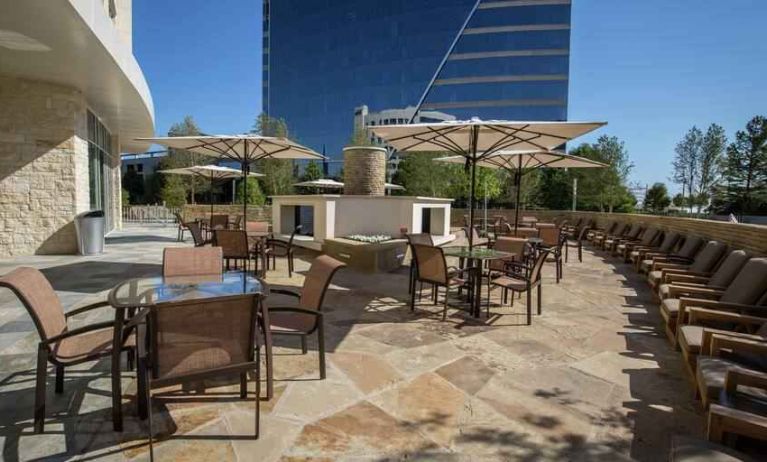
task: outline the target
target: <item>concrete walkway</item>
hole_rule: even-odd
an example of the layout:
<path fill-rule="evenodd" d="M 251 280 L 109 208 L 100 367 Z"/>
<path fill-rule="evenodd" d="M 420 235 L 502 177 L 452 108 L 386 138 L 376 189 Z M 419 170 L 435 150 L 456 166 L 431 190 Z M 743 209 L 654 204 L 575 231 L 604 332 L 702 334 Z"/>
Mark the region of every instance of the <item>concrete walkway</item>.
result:
<path fill-rule="evenodd" d="M 397 273 L 372 276 L 343 271 L 334 280 L 326 300 L 326 332 L 329 355 L 327 380 L 319 381 L 315 342 L 303 356 L 298 345 L 282 339 L 275 355 L 276 397 L 262 404 L 262 436 L 252 441 L 254 401 L 220 394 L 237 390 L 228 384 L 212 384 L 205 392 L 214 402 L 197 393 L 186 400 L 156 400 L 154 411 L 155 431 L 162 441 L 154 446 L 158 460 L 556 460 L 666 460 L 671 434 L 703 435 L 704 415 L 696 404 L 679 356 L 658 329 L 659 317 L 645 284 L 629 267 L 586 251 L 581 264 L 574 257 L 565 267 L 565 278 L 556 285 L 551 264 L 545 272 L 543 315 L 534 317 L 532 326 L 524 325 L 524 298 L 510 307 L 493 306 L 491 319 L 473 320 L 458 309 L 451 309 L 447 322 L 441 322 L 441 306 L 432 306 L 425 297 L 414 313 L 408 308 L 406 267 Z M 32 434 L 34 367 L 37 336 L 28 314 L 9 291 L 0 291 L 0 437 L 4 460 L 66 459 L 147 460 L 146 423 L 136 420 L 134 372 L 124 373 L 126 429 L 121 434 L 111 431 L 109 363 L 88 364 L 67 375 L 64 395 L 55 395 L 49 379 L 46 435 Z M 126 278 L 158 273 L 162 247 L 177 245 L 174 228 L 129 228 L 110 237 L 106 254 L 97 257 L 43 256 L 0 261 L 0 275 L 21 264 L 41 268 L 51 280 L 67 309 L 103 298 L 108 289 Z M 296 263 L 298 274 L 288 280 L 284 260 L 267 277 L 269 283 L 299 285 L 313 255 L 305 254 Z M 78 321 L 88 323 L 109 318 L 109 308 Z"/>

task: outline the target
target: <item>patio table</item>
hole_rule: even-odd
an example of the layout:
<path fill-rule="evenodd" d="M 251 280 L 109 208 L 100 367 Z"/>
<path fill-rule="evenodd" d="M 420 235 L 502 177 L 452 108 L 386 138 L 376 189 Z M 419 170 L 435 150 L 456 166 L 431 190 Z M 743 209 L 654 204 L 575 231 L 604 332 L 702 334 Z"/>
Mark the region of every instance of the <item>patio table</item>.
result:
<path fill-rule="evenodd" d="M 509 258 L 515 256 L 515 253 L 499 251 L 492 249 L 476 247 L 471 249 L 462 245 L 461 247 L 445 247 L 443 252 L 445 256 L 458 257 L 466 260 L 470 266 L 476 268 L 472 276 L 472 281 L 474 300 L 472 304 L 472 315 L 479 318 L 481 311 L 481 285 L 482 276 L 481 272 L 485 261 Z"/>
<path fill-rule="evenodd" d="M 126 280 L 113 288 L 108 295 L 108 301 L 115 311 L 112 364 L 112 389 L 113 423 L 115 431 L 122 431 L 122 401 L 119 345 L 123 338 L 125 326 L 131 319 L 126 319 L 126 310 L 130 318 L 133 317 L 136 309 L 146 309 L 159 303 L 186 300 L 195 300 L 218 297 L 255 293 L 267 296 L 269 292 L 267 283 L 245 271 L 231 271 L 218 275 L 167 277 L 159 276 Z M 141 391 L 146 384 L 139 376 L 139 413 L 142 418 L 147 417 L 147 404 Z"/>

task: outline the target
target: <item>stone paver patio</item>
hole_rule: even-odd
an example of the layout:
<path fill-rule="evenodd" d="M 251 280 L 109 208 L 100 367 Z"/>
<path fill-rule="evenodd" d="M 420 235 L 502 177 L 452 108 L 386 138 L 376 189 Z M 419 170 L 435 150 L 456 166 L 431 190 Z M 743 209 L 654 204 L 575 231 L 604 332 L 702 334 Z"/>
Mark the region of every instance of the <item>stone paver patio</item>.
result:
<path fill-rule="evenodd" d="M 414 314 L 408 309 L 407 270 L 375 276 L 343 271 L 334 280 L 327 297 L 326 335 L 329 355 L 327 380 L 318 380 L 316 347 L 304 356 L 290 340 L 279 340 L 275 358 L 275 398 L 262 404 L 262 435 L 253 441 L 253 394 L 247 402 L 237 399 L 234 386 L 219 383 L 183 399 L 157 397 L 154 405 L 157 460 L 541 460 L 666 460 L 671 434 L 703 435 L 704 415 L 695 402 L 678 353 L 674 352 L 658 329 L 658 313 L 644 282 L 628 267 L 585 251 L 583 264 L 571 258 L 561 284 L 554 284 L 553 265 L 547 267 L 542 316 L 534 316 L 532 327 L 524 325 L 523 299 L 512 307 L 494 308 L 492 318 L 475 320 L 452 308 L 447 321 L 441 322 L 441 307 L 429 305 L 426 296 Z M 0 291 L 0 437 L 5 461 L 44 459 L 148 460 L 147 425 L 136 419 L 134 372 L 124 373 L 126 430 L 119 434 L 111 430 L 109 362 L 87 365 L 67 374 L 64 395 L 55 395 L 49 379 L 46 435 L 32 433 L 34 370 L 37 335 L 30 317 L 9 291 Z M 39 256 L 0 261 L 0 275 L 21 264 L 41 268 L 53 283 L 67 309 L 103 298 L 110 287 L 126 278 L 158 273 L 162 247 L 175 246 L 175 228 L 129 228 L 110 237 L 106 254 L 97 257 Z M 299 285 L 313 255 L 305 254 L 296 262 L 298 274 L 288 280 L 284 260 L 268 276 L 269 283 Z M 86 323 L 106 319 L 111 313 L 108 308 L 77 320 Z"/>

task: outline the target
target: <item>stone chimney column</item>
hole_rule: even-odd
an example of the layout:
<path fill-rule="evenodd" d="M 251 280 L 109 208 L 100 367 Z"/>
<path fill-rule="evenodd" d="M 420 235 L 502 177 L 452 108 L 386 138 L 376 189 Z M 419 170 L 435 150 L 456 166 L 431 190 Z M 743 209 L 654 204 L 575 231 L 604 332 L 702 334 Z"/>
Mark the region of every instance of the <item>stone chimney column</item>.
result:
<path fill-rule="evenodd" d="M 385 196 L 386 149 L 377 147 L 348 147 L 343 150 L 344 156 L 344 194 L 349 195 L 360 195 Z"/>

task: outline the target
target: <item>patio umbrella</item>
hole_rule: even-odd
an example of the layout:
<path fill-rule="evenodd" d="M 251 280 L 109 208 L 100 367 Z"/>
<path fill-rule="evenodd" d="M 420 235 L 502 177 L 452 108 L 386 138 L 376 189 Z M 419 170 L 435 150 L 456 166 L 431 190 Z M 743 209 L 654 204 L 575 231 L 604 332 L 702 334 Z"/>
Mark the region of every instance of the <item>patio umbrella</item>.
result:
<path fill-rule="evenodd" d="M 342 189 L 345 183 L 330 179 L 316 179 L 318 180 L 313 180 L 296 183 L 295 182 L 294 186 L 305 187 L 324 188 L 329 189 Z M 390 190 L 406 190 L 403 186 L 390 183 L 385 183 L 385 189 Z"/>
<path fill-rule="evenodd" d="M 551 151 L 532 150 L 528 151 L 501 151 L 489 156 L 484 157 L 476 162 L 476 166 L 507 170 L 514 175 L 516 186 L 515 233 L 518 228 L 521 178 L 524 170 L 529 170 L 541 168 L 598 168 L 607 167 L 607 164 L 576 156 L 569 155 L 560 151 Z M 433 159 L 436 161 L 452 163 L 464 163 L 466 159 L 462 156 L 452 156 Z"/>
<path fill-rule="evenodd" d="M 199 166 L 195 166 L 171 169 L 157 171 L 158 173 L 194 176 L 201 178 L 209 179 L 211 188 L 209 197 L 210 203 L 210 213 L 213 214 L 212 188 L 215 181 L 219 181 L 231 179 L 242 178 L 244 173 L 240 170 L 222 166 L 210 165 L 203 165 Z M 263 177 L 264 175 L 259 173 L 251 172 L 247 175 L 250 177 Z"/>
<path fill-rule="evenodd" d="M 501 151 L 515 151 L 528 150 L 550 151 L 575 138 L 607 124 L 603 122 L 528 122 L 506 121 L 483 121 L 476 118 L 469 121 L 452 121 L 423 124 L 367 126 L 370 131 L 389 145 L 401 152 L 423 152 L 446 151 L 462 157 L 471 174 L 469 204 L 470 224 L 474 219 L 474 202 L 476 182 L 476 164 L 483 159 Z M 472 233 L 469 233 L 469 247 L 473 246 Z"/>
<path fill-rule="evenodd" d="M 296 159 L 319 160 L 325 159 L 325 157 L 311 149 L 294 142 L 286 138 L 251 135 L 212 135 L 142 138 L 136 140 L 162 145 L 171 148 L 193 152 L 220 158 L 228 159 L 238 162 L 241 166 L 243 176 L 248 176 L 252 163 L 264 159 Z M 247 201 L 243 199 L 243 209 L 244 219 L 247 223 Z M 247 180 L 244 185 L 244 197 L 247 197 Z"/>

